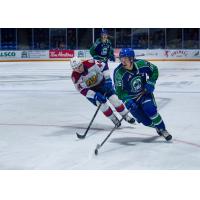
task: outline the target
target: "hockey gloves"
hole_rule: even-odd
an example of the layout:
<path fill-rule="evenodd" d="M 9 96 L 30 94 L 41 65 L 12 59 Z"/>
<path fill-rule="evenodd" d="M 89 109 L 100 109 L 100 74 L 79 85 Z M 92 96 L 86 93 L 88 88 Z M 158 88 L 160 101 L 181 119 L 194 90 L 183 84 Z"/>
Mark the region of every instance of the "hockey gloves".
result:
<path fill-rule="evenodd" d="M 107 57 L 98 56 L 94 56 L 92 57 L 96 60 L 98 60 L 102 62 L 107 63 L 108 60 Z"/>
<path fill-rule="evenodd" d="M 145 91 L 148 93 L 153 93 L 154 89 L 155 89 L 154 85 L 156 84 L 150 81 L 147 81 L 147 82 L 144 87 L 145 87 Z"/>
<path fill-rule="evenodd" d="M 107 100 L 106 97 L 101 94 L 102 93 L 96 92 L 95 96 L 94 97 L 95 103 L 97 101 L 101 103 L 106 103 Z"/>
<path fill-rule="evenodd" d="M 107 91 L 112 90 L 112 82 L 111 78 L 107 78 L 109 79 L 106 79 L 104 83 L 104 87 L 106 90 Z"/>
<path fill-rule="evenodd" d="M 125 104 L 128 110 L 135 111 L 136 110 L 138 106 L 137 105 L 134 101 L 135 100 L 132 99 L 128 100 Z"/>
<path fill-rule="evenodd" d="M 115 62 L 115 60 L 116 60 L 114 55 L 111 55 L 109 58 L 109 60 Z"/>

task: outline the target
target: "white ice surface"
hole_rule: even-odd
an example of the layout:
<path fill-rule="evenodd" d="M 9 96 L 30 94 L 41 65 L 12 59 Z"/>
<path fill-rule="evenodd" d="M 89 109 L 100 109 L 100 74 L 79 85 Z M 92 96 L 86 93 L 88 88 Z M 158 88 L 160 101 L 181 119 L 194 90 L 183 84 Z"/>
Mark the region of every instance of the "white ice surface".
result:
<path fill-rule="evenodd" d="M 122 128 L 113 133 L 109 139 L 99 151 L 99 155 L 95 157 L 94 152 L 96 145 L 102 141 L 113 127 L 112 123 L 100 113 L 95 120 L 91 130 L 89 131 L 88 136 L 85 140 L 77 140 L 75 132 L 83 133 L 94 113 L 96 108 L 76 91 L 70 79 L 71 71 L 68 62 L 30 62 L 16 63 L 0 63 L 0 169 L 87 169 L 91 170 L 98 169 L 147 169 L 200 169 L 200 133 L 199 129 L 200 125 L 199 115 L 200 111 L 200 62 L 153 62 L 159 67 L 160 75 L 156 86 L 155 95 L 160 113 L 166 124 L 167 129 L 173 136 L 173 142 L 169 143 L 165 142 L 163 138 L 157 136 L 155 130 L 139 124 L 132 126 L 123 121 Z M 117 65 L 116 63 L 110 63 L 110 68 L 111 74 Z"/>

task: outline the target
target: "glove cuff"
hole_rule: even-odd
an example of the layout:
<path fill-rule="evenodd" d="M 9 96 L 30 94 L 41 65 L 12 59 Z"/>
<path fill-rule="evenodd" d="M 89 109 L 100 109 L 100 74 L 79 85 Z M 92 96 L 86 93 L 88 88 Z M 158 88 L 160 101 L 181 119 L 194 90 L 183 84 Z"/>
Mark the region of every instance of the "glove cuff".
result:
<path fill-rule="evenodd" d="M 91 90 L 88 90 L 87 94 L 86 95 L 87 98 L 94 98 L 96 94 L 97 93 Z"/>
<path fill-rule="evenodd" d="M 155 82 L 148 80 L 147 79 L 147 84 L 154 86 L 155 86 Z"/>

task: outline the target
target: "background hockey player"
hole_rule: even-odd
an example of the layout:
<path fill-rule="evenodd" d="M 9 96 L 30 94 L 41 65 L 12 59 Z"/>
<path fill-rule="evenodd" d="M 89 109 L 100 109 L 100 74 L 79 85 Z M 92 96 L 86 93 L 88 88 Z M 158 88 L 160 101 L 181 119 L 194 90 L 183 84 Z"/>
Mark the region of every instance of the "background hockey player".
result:
<path fill-rule="evenodd" d="M 127 113 L 128 111 L 122 102 L 122 101 L 118 99 L 117 95 L 115 93 L 109 73 L 108 67 L 106 63 L 98 63 L 94 60 L 87 60 L 82 62 L 80 59 L 75 57 L 71 59 L 70 64 L 73 70 L 71 77 L 74 84 L 77 90 L 83 95 L 92 103 L 97 107 L 100 103 L 101 105 L 100 110 L 102 111 L 105 116 L 112 120 L 112 121 L 117 127 L 121 125 L 119 122 L 119 120 L 115 115 L 110 107 L 107 102 L 107 98 L 109 100 L 111 104 L 115 107 L 116 111 L 122 116 L 125 116 L 125 120 L 130 123 L 134 123 L 135 122 L 134 118 L 130 117 Z"/>
<path fill-rule="evenodd" d="M 134 51 L 130 48 L 122 48 L 119 55 L 121 63 L 114 71 L 114 80 L 116 91 L 116 93 L 121 100 L 125 103 L 127 109 L 130 109 L 131 114 L 137 119 L 138 123 L 142 123 L 143 125 L 156 128 L 158 134 L 164 136 L 166 140 L 171 140 L 172 136 L 168 132 L 165 127 L 164 121 L 160 115 L 157 111 L 157 106 L 154 97 L 153 93 L 155 86 L 157 80 L 159 75 L 158 72 L 158 68 L 150 62 L 143 60 L 136 60 Z M 145 91 L 145 92 L 141 99 L 137 103 L 136 99 Z"/>
<path fill-rule="evenodd" d="M 108 38 L 108 34 L 107 30 L 103 29 L 102 28 L 101 34 L 101 38 L 98 38 L 95 42 L 90 49 L 90 53 L 94 59 L 99 60 L 105 62 L 109 61 L 107 60 L 114 61 L 115 61 L 114 51 L 112 47 L 111 42 Z"/>

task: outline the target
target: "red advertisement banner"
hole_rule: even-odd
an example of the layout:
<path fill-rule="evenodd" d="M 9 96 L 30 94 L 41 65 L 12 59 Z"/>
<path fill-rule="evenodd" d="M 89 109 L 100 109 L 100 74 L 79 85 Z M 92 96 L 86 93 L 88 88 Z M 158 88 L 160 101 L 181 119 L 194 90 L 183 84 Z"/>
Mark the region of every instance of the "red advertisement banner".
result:
<path fill-rule="evenodd" d="M 73 58 L 74 56 L 74 50 L 49 50 L 49 58 Z"/>

